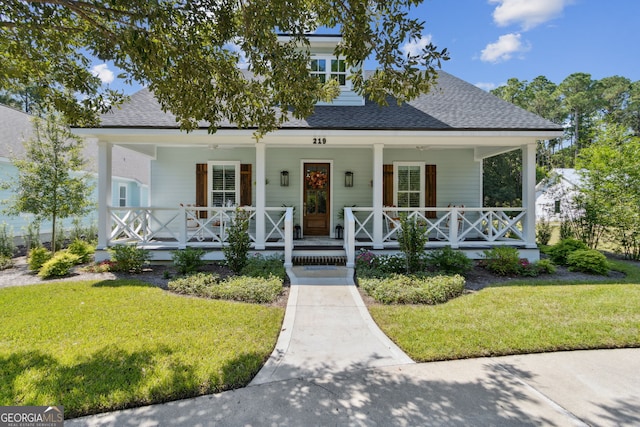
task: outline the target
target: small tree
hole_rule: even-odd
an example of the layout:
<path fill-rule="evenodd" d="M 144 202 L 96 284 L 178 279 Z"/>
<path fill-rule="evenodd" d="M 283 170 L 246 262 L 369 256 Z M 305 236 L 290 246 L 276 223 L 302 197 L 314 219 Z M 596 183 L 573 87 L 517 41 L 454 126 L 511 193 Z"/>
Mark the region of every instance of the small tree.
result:
<path fill-rule="evenodd" d="M 425 227 L 420 225 L 416 220 L 405 215 L 401 215 L 400 219 L 401 229 L 398 235 L 398 240 L 401 250 L 405 256 L 407 273 L 413 273 L 419 271 L 425 250 L 425 245 L 429 237 L 425 232 Z"/>
<path fill-rule="evenodd" d="M 248 232 L 249 228 L 249 213 L 241 208 L 237 208 L 235 212 L 235 216 L 227 230 L 228 234 L 227 243 L 222 249 L 225 256 L 227 265 L 236 273 L 240 273 L 248 261 L 248 253 L 251 247 L 251 240 Z"/>
<path fill-rule="evenodd" d="M 18 170 L 17 176 L 11 181 L 2 183 L 2 188 L 12 190 L 15 195 L 7 201 L 8 207 L 5 211 L 12 215 L 27 213 L 33 214 L 37 220 L 52 220 L 52 252 L 56 250 L 57 221 L 75 215 L 85 215 L 91 206 L 90 198 L 93 188 L 89 183 L 87 174 L 83 172 L 84 160 L 81 155 L 83 144 L 82 140 L 70 132 L 57 114 L 48 114 L 45 119 L 34 118 L 34 137 L 24 143 L 26 153 L 24 158 L 12 160 L 13 164 Z"/>

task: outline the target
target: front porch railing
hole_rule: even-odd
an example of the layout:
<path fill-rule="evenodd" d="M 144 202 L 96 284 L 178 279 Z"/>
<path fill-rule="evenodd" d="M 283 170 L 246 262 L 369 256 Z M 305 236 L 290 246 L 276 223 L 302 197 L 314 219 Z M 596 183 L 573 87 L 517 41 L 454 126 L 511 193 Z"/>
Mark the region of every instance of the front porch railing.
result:
<path fill-rule="evenodd" d="M 118 244 L 135 243 L 147 246 L 155 245 L 165 247 L 183 248 L 187 246 L 221 248 L 227 240 L 228 236 L 227 230 L 235 216 L 236 208 L 218 207 L 214 208 L 202 207 L 181 206 L 177 208 L 135 207 L 109 207 L 110 228 L 111 232 L 107 240 L 107 246 L 112 246 Z M 264 214 L 265 218 L 265 246 L 278 247 L 283 247 L 285 243 L 286 232 L 285 225 L 286 210 L 281 207 L 267 207 Z M 249 214 L 249 233 L 252 243 L 256 244 L 256 207 L 244 207 L 240 208 Z"/>
<path fill-rule="evenodd" d="M 455 249 L 462 246 L 470 248 L 503 245 L 526 246 L 531 243 L 526 241 L 524 230 L 525 224 L 526 208 L 480 208 L 456 207 L 438 208 L 434 207 L 416 208 L 406 208 L 384 207 L 382 214 L 383 223 L 382 242 L 376 242 L 374 228 L 374 209 L 370 207 L 345 208 L 345 249 L 347 253 L 347 263 L 354 263 L 356 246 L 378 245 L 385 249 L 398 248 L 397 234 L 401 231 L 401 216 L 406 215 L 408 219 L 416 221 L 423 226 L 428 239 L 427 247 L 450 246 Z"/>

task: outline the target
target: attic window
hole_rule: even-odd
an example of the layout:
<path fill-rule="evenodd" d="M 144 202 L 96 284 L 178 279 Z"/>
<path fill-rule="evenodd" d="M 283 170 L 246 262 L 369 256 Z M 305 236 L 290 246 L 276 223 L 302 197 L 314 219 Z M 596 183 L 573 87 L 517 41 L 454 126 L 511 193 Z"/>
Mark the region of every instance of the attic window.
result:
<path fill-rule="evenodd" d="M 322 59 L 312 59 L 311 62 L 311 75 L 316 76 L 322 83 L 326 83 L 326 60 Z"/>
<path fill-rule="evenodd" d="M 333 79 L 337 80 L 340 86 L 343 87 L 347 86 L 347 69 L 345 60 L 333 58 L 328 56 L 324 58 L 318 57 L 311 59 L 310 66 L 310 71 L 311 75 L 317 77 L 321 83 L 326 83 L 329 79 Z"/>
<path fill-rule="evenodd" d="M 346 86 L 346 65 L 344 60 L 340 59 L 331 59 L 331 73 L 330 78 L 338 80 L 340 86 Z"/>

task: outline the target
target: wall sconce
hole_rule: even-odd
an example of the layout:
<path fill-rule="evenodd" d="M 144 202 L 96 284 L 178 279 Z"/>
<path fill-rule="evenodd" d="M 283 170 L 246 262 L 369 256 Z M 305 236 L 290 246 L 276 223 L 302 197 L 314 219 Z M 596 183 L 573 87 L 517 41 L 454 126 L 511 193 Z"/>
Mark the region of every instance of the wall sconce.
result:
<path fill-rule="evenodd" d="M 353 172 L 349 171 L 348 171 L 346 172 L 345 173 L 345 187 L 353 187 L 354 181 Z"/>
<path fill-rule="evenodd" d="M 289 172 L 285 170 L 286 171 L 281 171 L 280 181 L 280 185 L 284 187 L 288 187 L 289 185 Z"/>

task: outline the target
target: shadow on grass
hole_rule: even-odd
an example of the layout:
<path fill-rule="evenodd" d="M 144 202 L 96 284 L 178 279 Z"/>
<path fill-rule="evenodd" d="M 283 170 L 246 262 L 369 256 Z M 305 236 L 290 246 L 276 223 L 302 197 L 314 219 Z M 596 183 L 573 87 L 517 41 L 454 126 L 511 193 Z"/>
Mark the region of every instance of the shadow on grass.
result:
<path fill-rule="evenodd" d="M 149 350 L 130 352 L 115 348 L 104 348 L 69 365 L 63 364 L 51 356 L 39 351 L 17 352 L 5 357 L 0 357 L 0 373 L 3 381 L 0 387 L 0 405 L 63 405 L 65 409 L 65 418 L 69 418 L 181 399 L 242 387 L 248 384 L 262 366 L 265 358 L 255 354 L 243 354 L 229 361 L 217 372 L 211 372 L 207 378 L 198 377 L 193 366 L 182 362 L 172 355 L 173 351 L 165 346 Z M 163 366 L 158 370 L 160 362 Z"/>

